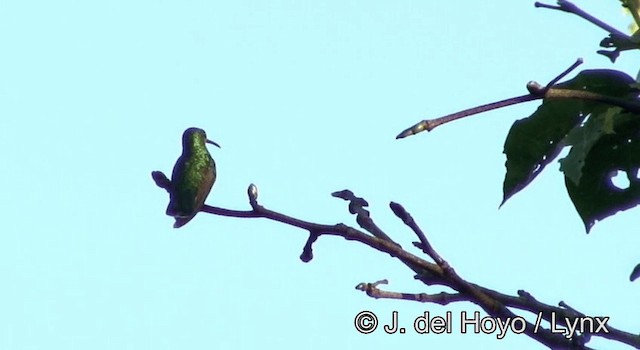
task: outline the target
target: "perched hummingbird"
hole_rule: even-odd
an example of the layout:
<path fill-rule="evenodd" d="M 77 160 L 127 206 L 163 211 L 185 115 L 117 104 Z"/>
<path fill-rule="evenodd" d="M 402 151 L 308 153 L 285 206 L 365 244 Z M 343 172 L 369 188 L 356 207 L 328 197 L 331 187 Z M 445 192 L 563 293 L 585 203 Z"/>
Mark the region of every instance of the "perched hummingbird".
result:
<path fill-rule="evenodd" d="M 166 210 L 166 214 L 175 218 L 174 228 L 178 228 L 189 222 L 201 209 L 216 179 L 216 170 L 215 163 L 207 149 L 205 143 L 209 143 L 221 148 L 218 144 L 208 139 L 204 130 L 197 128 L 189 128 L 183 132 L 182 143 L 183 150 L 173 169 L 172 176 L 168 190 L 170 194 L 170 201 Z"/>

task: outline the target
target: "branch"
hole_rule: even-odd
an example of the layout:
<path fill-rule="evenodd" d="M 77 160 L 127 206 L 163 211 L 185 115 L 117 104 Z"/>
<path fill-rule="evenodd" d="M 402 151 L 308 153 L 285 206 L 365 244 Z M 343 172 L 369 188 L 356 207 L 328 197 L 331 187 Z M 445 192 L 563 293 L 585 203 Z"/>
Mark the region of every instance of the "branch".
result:
<path fill-rule="evenodd" d="M 557 2 L 559 6 L 548 5 L 543 3 L 537 2 L 534 3 L 534 6 L 538 8 L 545 8 L 549 9 L 558 10 L 565 12 L 574 14 L 588 21 L 606 31 L 612 35 L 623 39 L 630 40 L 630 36 L 627 35 L 584 11 L 574 4 L 569 1 L 561 0 Z"/>
<path fill-rule="evenodd" d="M 361 283 L 356 286 L 356 289 L 363 291 L 369 296 L 376 299 L 391 299 L 404 300 L 427 303 L 434 303 L 444 305 L 454 302 L 468 301 L 468 299 L 463 295 L 459 293 L 452 293 L 442 292 L 435 294 L 420 293 L 416 294 L 393 292 L 384 291 L 378 288 L 377 285 L 382 284 L 388 284 L 387 279 L 373 283 Z"/>
<path fill-rule="evenodd" d="M 589 91 L 560 88 L 553 88 L 554 84 L 582 63 L 582 59 L 578 59 L 573 65 L 564 71 L 544 87 L 534 81 L 528 82 L 527 87 L 529 94 L 515 97 L 475 107 L 434 119 L 429 119 L 423 120 L 406 129 L 396 136 L 396 139 L 404 138 L 425 131 L 430 131 L 439 126 L 466 117 L 504 107 L 540 99 L 568 99 L 587 100 L 599 102 L 620 107 L 632 113 L 640 114 L 640 102 L 632 101 Z"/>
<path fill-rule="evenodd" d="M 612 51 L 600 50 L 596 52 L 607 57 L 614 63 L 621 51 L 636 49 L 640 48 L 637 42 L 634 41 L 632 37 L 618 30 L 595 17 L 589 14 L 572 3 L 564 0 L 559 0 L 557 6 L 544 4 L 539 2 L 534 3 L 535 7 L 544 8 L 561 11 L 574 14 L 582 18 L 608 32 L 609 36 L 601 41 L 600 46 L 607 48 L 616 48 Z"/>
<path fill-rule="evenodd" d="M 474 285 L 488 295 L 508 307 L 530 312 L 537 315 L 548 322 L 552 322 L 552 315 L 554 315 L 555 322 L 560 326 L 567 327 L 569 323 L 573 324 L 577 321 L 587 318 L 586 315 L 572 308 L 562 301 L 558 303 L 559 307 L 548 305 L 540 302 L 524 290 L 518 290 L 518 297 L 503 294 L 480 286 Z M 363 291 L 369 296 L 376 299 L 389 299 L 404 300 L 427 303 L 433 303 L 444 305 L 456 302 L 466 302 L 470 301 L 467 297 L 460 293 L 452 293 L 442 292 L 435 294 L 420 293 L 416 294 L 385 291 L 376 287 L 381 284 L 389 284 L 385 280 L 374 283 L 361 283 L 356 286 L 356 289 Z M 638 335 L 623 331 L 607 325 L 608 334 L 603 332 L 596 335 L 610 340 L 617 341 L 638 348 L 640 345 L 640 339 Z M 592 334 L 585 334 L 581 336 L 590 337 Z M 585 343 L 589 340 L 585 339 Z"/>
<path fill-rule="evenodd" d="M 540 99 L 543 97 L 528 94 L 499 101 L 471 108 L 431 120 L 425 119 L 406 129 L 396 136 L 396 139 L 399 139 L 414 135 L 423 131 L 431 131 L 441 125 L 469 116 L 508 106 Z"/>
<path fill-rule="evenodd" d="M 356 221 L 360 227 L 366 230 L 377 237 L 392 242 L 394 241 L 378 227 L 370 216 L 370 212 L 364 208 L 368 206 L 367 201 L 360 197 L 355 196 L 351 190 L 343 190 L 332 193 L 332 196 L 349 201 L 349 212 L 352 214 L 356 214 Z"/>
<path fill-rule="evenodd" d="M 384 238 L 377 237 L 341 223 L 333 225 L 318 224 L 295 218 L 267 209 L 258 203 L 258 191 L 256 186 L 251 184 L 248 189 L 248 196 L 252 210 L 244 211 L 214 207 L 205 205 L 200 211 L 216 215 L 243 218 L 264 218 L 276 221 L 308 231 L 310 236 L 304 247 L 301 259 L 306 262 L 312 260 L 311 245 L 322 235 L 338 236 L 350 241 L 357 241 L 397 259 L 417 273 L 416 278 L 429 285 L 434 284 L 447 286 L 457 291 L 457 293 L 417 294 L 385 292 L 378 289 L 377 285 L 386 283 L 386 280 L 370 284 L 359 284 L 357 288 L 376 298 L 389 298 L 438 303 L 444 305 L 451 302 L 468 301 L 478 305 L 492 317 L 503 320 L 518 317 L 506 307 L 512 307 L 540 314 L 543 319 L 549 320 L 552 312 L 569 320 L 585 316 L 571 309 L 554 307 L 540 303 L 523 291 L 518 297 L 505 295 L 466 281 L 456 274 L 452 267 L 438 254 L 428 241 L 424 233 L 406 210 L 396 203 L 389 204 L 395 214 L 399 217 L 418 235 L 420 242 L 418 246 L 437 262 L 429 262 L 401 248 L 398 244 Z M 585 345 L 585 334 L 567 340 L 562 334 L 552 333 L 546 329 L 525 321 L 525 334 L 552 349 L 589 349 Z M 610 334 L 599 333 L 595 335 L 622 342 L 640 348 L 640 336 L 616 330 L 608 326 Z M 171 191 L 171 184 L 165 181 L 166 176 L 157 171 L 152 175 L 158 186 L 168 191 Z"/>
<path fill-rule="evenodd" d="M 420 248 L 438 264 L 443 270 L 446 278 L 454 285 L 448 285 L 459 291 L 465 291 L 475 299 L 482 308 L 493 310 L 502 317 L 507 318 L 514 316 L 504 305 L 489 297 L 483 292 L 475 286 L 462 279 L 454 270 L 435 250 L 429 242 L 426 236 L 422 230 L 417 224 L 411 215 L 405 210 L 403 206 L 391 201 L 390 206 L 395 215 L 399 218 L 416 233 L 420 241 L 416 246 Z"/>

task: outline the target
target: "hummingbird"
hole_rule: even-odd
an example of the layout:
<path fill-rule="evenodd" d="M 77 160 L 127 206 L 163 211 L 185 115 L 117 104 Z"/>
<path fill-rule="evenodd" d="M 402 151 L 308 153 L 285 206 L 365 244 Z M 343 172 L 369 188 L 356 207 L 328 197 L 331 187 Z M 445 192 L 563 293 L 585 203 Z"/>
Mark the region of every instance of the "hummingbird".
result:
<path fill-rule="evenodd" d="M 181 227 L 190 221 L 201 209 L 216 179 L 216 170 L 215 163 L 207 148 L 206 143 L 212 144 L 220 148 L 218 144 L 208 139 L 204 130 L 192 127 L 184 131 L 182 138 L 182 153 L 175 163 L 170 182 L 162 172 L 153 172 L 152 176 L 158 185 L 168 190 L 171 198 L 166 210 L 166 214 L 175 218 L 174 228 Z"/>

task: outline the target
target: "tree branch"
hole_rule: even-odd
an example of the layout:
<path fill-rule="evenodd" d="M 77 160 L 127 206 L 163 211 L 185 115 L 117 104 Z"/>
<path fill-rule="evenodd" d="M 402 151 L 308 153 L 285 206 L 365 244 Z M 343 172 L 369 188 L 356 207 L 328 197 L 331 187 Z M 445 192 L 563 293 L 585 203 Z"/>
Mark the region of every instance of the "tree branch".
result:
<path fill-rule="evenodd" d="M 640 48 L 639 44 L 632 39 L 632 37 L 618 30 L 584 11 L 571 2 L 563 0 L 558 0 L 558 6 L 544 4 L 539 2 L 534 3 L 535 7 L 544 8 L 561 11 L 574 14 L 582 18 L 608 32 L 609 36 L 602 40 L 600 44 L 601 47 L 610 48 L 615 48 L 613 51 L 600 50 L 596 52 L 607 57 L 614 63 L 621 51 L 636 49 Z"/>
<path fill-rule="evenodd" d="M 338 236 L 351 241 L 357 241 L 397 259 L 417 273 L 416 278 L 428 285 L 443 285 L 454 289 L 458 293 L 420 294 L 385 292 L 376 288 L 380 284 L 386 284 L 386 279 L 372 284 L 362 283 L 356 287 L 374 298 L 388 298 L 438 303 L 444 305 L 451 302 L 469 301 L 480 306 L 492 317 L 504 320 L 508 318 L 512 319 L 517 316 L 506 307 L 511 307 L 539 314 L 548 322 L 553 312 L 563 322 L 565 316 L 568 321 L 585 316 L 571 309 L 555 307 L 540 303 L 527 293 L 520 291 L 518 297 L 502 294 L 466 281 L 456 274 L 454 270 L 436 251 L 429 243 L 424 233 L 406 210 L 396 203 L 391 203 L 392 210 L 419 236 L 419 247 L 435 260 L 436 264 L 427 261 L 403 249 L 395 242 L 369 234 L 341 223 L 334 225 L 323 225 L 291 217 L 265 208 L 258 203 L 258 189 L 252 183 L 247 190 L 252 210 L 244 211 L 214 207 L 205 205 L 200 211 L 211 214 L 239 218 L 264 218 L 276 221 L 308 231 L 310 236 L 303 249 L 301 260 L 306 262 L 312 260 L 311 245 L 322 235 Z M 570 339 L 566 339 L 562 334 L 553 333 L 549 330 L 526 322 L 525 334 L 552 349 L 590 349 L 584 345 L 588 341 L 583 334 Z M 615 340 L 636 347 L 640 347 L 640 337 L 608 327 L 609 333 L 598 333 L 593 335 Z M 172 185 L 163 180 L 167 176 L 155 171 L 152 175 L 158 186 L 169 191 Z"/>
<path fill-rule="evenodd" d="M 356 286 L 356 289 L 363 291 L 369 296 L 376 299 L 391 299 L 404 300 L 427 303 L 434 303 L 442 305 L 446 305 L 453 302 L 457 302 L 468 301 L 468 298 L 459 293 L 452 293 L 442 292 L 435 294 L 420 293 L 418 294 L 404 293 L 384 291 L 378 288 L 377 285 L 382 284 L 388 284 L 387 279 L 373 283 L 361 283 Z"/>
<path fill-rule="evenodd" d="M 625 39 L 630 41 L 630 36 L 629 36 L 604 22 L 593 16 L 584 11 L 574 4 L 568 1 L 562 0 L 557 1 L 558 6 L 554 6 L 538 2 L 534 2 L 534 6 L 538 8 L 545 8 L 549 9 L 558 10 L 576 15 L 586 20 L 611 34 L 617 37 Z"/>
<path fill-rule="evenodd" d="M 404 130 L 396 136 L 396 139 L 404 138 L 425 131 L 430 131 L 439 126 L 466 117 L 504 107 L 540 99 L 569 99 L 586 100 L 598 102 L 620 107 L 632 113 L 640 114 L 640 102 L 626 99 L 618 98 L 602 94 L 588 91 L 552 87 L 558 81 L 572 70 L 582 63 L 582 59 L 578 59 L 570 68 L 564 71 L 544 87 L 534 81 L 528 82 L 527 87 L 529 94 L 515 97 L 471 108 L 441 117 L 433 119 L 429 119 L 423 120 Z"/>

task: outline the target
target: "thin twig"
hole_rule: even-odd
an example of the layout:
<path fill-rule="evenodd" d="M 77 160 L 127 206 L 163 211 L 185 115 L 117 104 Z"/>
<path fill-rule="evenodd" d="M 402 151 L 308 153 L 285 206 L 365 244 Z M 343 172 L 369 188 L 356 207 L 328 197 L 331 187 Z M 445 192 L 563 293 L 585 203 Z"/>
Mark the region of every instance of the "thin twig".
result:
<path fill-rule="evenodd" d="M 564 71 L 557 76 L 548 83 L 545 88 L 545 92 L 549 90 L 550 89 L 563 78 L 566 76 L 584 62 L 582 58 L 578 58 L 573 64 Z"/>
<path fill-rule="evenodd" d="M 436 294 L 420 293 L 416 294 L 385 291 L 377 288 L 378 283 L 361 283 L 356 286 L 356 289 L 363 291 L 369 296 L 376 299 L 390 299 L 405 300 L 426 303 L 434 303 L 444 305 L 455 302 L 464 302 L 469 301 L 467 297 L 459 293 L 453 293 L 441 292 Z"/>
<path fill-rule="evenodd" d="M 572 3 L 568 1 L 561 0 L 557 2 L 559 6 L 549 5 L 538 2 L 534 3 L 536 7 L 558 10 L 574 14 L 588 21 L 609 33 L 609 36 L 600 41 L 600 46 L 606 48 L 614 48 L 614 51 L 600 50 L 596 52 L 605 56 L 613 62 L 619 57 L 620 52 L 640 48 L 640 45 L 630 36 L 625 33 L 620 31 L 589 14 Z M 637 16 L 634 12 L 634 20 Z"/>
<path fill-rule="evenodd" d="M 540 99 L 543 97 L 528 94 L 499 101 L 471 108 L 458 112 L 434 119 L 429 119 L 423 120 L 409 128 L 406 129 L 396 136 L 396 139 L 399 139 L 414 135 L 423 131 L 431 131 L 439 126 L 462 118 L 496 109 L 502 108 L 508 106 Z"/>
<path fill-rule="evenodd" d="M 609 25 L 595 17 L 589 14 L 572 3 L 564 0 L 557 1 L 558 6 L 549 5 L 539 2 L 535 2 L 534 6 L 540 8 L 544 8 L 563 11 L 574 14 L 588 21 L 613 35 L 620 38 L 624 40 L 630 40 L 630 36 L 624 33 Z"/>
<path fill-rule="evenodd" d="M 355 196 L 352 191 L 348 190 L 332 192 L 333 197 L 340 198 L 349 202 L 349 212 L 356 215 L 356 221 L 360 227 L 366 230 L 377 237 L 397 244 L 381 229 L 377 226 L 371 217 L 369 211 L 365 208 L 369 205 L 367 201 L 360 197 Z"/>
<path fill-rule="evenodd" d="M 435 251 L 429 242 L 426 236 L 422 230 L 417 224 L 411 215 L 405 210 L 403 206 L 395 202 L 391 202 L 390 207 L 395 215 L 399 217 L 404 223 L 412 229 L 417 236 L 420 242 L 419 247 L 422 251 L 433 259 L 439 266 L 443 267 L 446 265 L 446 261 Z"/>
<path fill-rule="evenodd" d="M 527 87 L 529 94 L 515 97 L 471 108 L 441 117 L 433 119 L 425 119 L 404 130 L 396 136 L 396 139 L 404 138 L 425 131 L 430 131 L 439 126 L 453 121 L 473 115 L 513 105 L 540 99 L 567 99 L 590 100 L 620 107 L 630 112 L 640 114 L 640 102 L 633 101 L 626 99 L 613 97 L 602 94 L 581 90 L 576 90 L 550 87 L 556 83 L 583 62 L 580 58 L 577 61 L 551 81 L 546 87 L 542 88 L 541 85 L 535 82 L 528 82 Z"/>

